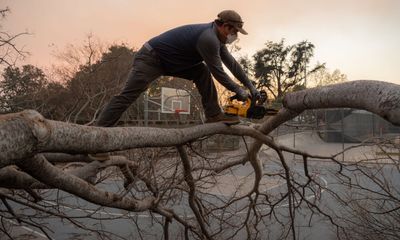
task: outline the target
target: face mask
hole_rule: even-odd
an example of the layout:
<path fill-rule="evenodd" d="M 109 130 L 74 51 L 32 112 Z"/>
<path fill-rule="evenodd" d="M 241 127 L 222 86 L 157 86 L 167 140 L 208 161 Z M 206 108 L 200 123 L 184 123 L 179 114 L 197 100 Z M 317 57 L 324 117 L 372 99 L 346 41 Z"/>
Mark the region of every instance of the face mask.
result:
<path fill-rule="evenodd" d="M 238 39 L 238 35 L 236 34 L 231 34 L 227 35 L 227 37 L 226 44 L 230 44 L 234 42 L 234 41 Z"/>

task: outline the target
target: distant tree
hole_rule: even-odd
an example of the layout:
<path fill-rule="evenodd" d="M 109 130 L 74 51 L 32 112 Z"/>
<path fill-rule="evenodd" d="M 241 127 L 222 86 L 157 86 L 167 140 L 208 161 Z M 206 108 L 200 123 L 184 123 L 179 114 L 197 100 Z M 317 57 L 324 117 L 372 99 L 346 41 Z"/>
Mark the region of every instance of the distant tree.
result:
<path fill-rule="evenodd" d="M 40 92 L 45 88 L 47 81 L 46 76 L 42 70 L 32 65 L 25 65 L 21 68 L 8 66 L 2 74 L 3 78 L 0 82 L 0 92 L 1 112 L 15 112 L 20 111 L 24 109 L 38 109 L 42 103 L 39 92 Z"/>
<path fill-rule="evenodd" d="M 239 59 L 238 61 L 239 63 L 242 67 L 244 71 L 247 75 L 251 75 L 253 74 L 252 71 L 252 66 L 253 68 L 251 60 L 247 57 L 249 56 L 244 56 L 240 58 Z"/>
<path fill-rule="evenodd" d="M 258 89 L 267 89 L 270 94 L 276 99 L 282 99 L 285 93 L 300 89 L 304 89 L 306 74 L 310 74 L 320 69 L 324 68 L 324 64 L 318 64 L 309 70 L 309 63 L 314 54 L 314 45 L 306 40 L 293 45 L 286 45 L 283 39 L 278 43 L 269 41 L 265 44 L 265 48 L 258 51 L 253 56 L 253 62 L 245 58 L 240 60 L 245 70 L 250 71 L 256 80 L 256 85 Z"/>
<path fill-rule="evenodd" d="M 56 50 L 53 54 L 56 59 L 55 65 L 53 63 L 52 70 L 58 81 L 65 83 L 66 82 L 73 78 L 76 73 L 81 70 L 81 66 L 90 65 L 100 60 L 102 55 L 107 51 L 106 45 L 97 38 L 90 33 L 87 36 L 82 45 L 67 44 L 62 50 Z"/>
<path fill-rule="evenodd" d="M 49 80 L 43 70 L 33 65 L 25 65 L 21 67 L 17 67 L 9 66 L 4 69 L 0 83 L 0 113 L 6 113 L 20 111 L 27 108 L 36 110 L 49 119 L 60 120 L 64 119 L 65 111 L 65 101 L 68 100 L 67 89 L 60 83 Z"/>
<path fill-rule="evenodd" d="M 321 86 L 333 84 L 337 83 L 341 83 L 348 80 L 346 75 L 340 72 L 340 70 L 336 69 L 331 73 L 327 68 L 321 68 L 311 74 L 310 73 L 307 77 L 308 81 L 310 84 L 310 86 Z"/>
<path fill-rule="evenodd" d="M 70 122 L 91 123 L 96 117 L 104 105 L 111 97 L 119 92 L 125 83 L 128 74 L 130 69 L 135 51 L 123 44 L 115 44 L 105 47 L 105 44 L 95 39 L 90 33 L 82 46 L 68 45 L 65 50 L 56 54 L 58 60 L 57 64 L 53 66 L 53 71 L 58 80 L 63 83 L 66 89 L 66 96 L 62 108 L 65 112 L 63 120 Z"/>
<path fill-rule="evenodd" d="M 57 120 L 63 120 L 67 111 L 65 107 L 65 103 L 69 98 L 67 88 L 58 82 L 52 81 L 49 80 L 46 85 L 38 94 L 40 98 L 41 103 L 40 108 L 37 109 L 40 113 L 50 119 Z"/>
<path fill-rule="evenodd" d="M 6 8 L 0 8 L 0 28 L 2 29 L 0 32 L 0 66 L 10 66 L 14 65 L 16 61 L 26 56 L 27 52 L 22 49 L 17 47 L 15 43 L 16 39 L 18 39 L 20 36 L 28 34 L 27 32 L 23 32 L 15 34 L 9 32 L 4 30 L 3 29 L 2 23 L 8 14 L 9 14 L 10 10 L 7 6 Z"/>

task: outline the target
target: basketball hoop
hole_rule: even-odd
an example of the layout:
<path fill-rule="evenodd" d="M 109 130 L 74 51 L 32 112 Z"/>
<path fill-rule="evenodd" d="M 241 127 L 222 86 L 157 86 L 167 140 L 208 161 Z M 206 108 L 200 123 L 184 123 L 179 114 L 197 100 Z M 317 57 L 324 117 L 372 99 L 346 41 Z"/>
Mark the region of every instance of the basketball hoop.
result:
<path fill-rule="evenodd" d="M 179 125 L 182 119 L 181 118 L 181 114 L 187 114 L 187 111 L 183 109 L 176 109 L 174 110 L 175 114 L 175 117 L 177 121 L 177 122 Z"/>
<path fill-rule="evenodd" d="M 186 115 L 190 115 L 190 95 L 188 91 L 181 89 L 170 88 L 162 87 L 161 90 L 161 112 L 164 113 L 178 114 L 180 115 L 184 114 Z"/>
<path fill-rule="evenodd" d="M 175 114 L 178 115 L 186 113 L 187 111 L 183 109 L 175 109 Z"/>

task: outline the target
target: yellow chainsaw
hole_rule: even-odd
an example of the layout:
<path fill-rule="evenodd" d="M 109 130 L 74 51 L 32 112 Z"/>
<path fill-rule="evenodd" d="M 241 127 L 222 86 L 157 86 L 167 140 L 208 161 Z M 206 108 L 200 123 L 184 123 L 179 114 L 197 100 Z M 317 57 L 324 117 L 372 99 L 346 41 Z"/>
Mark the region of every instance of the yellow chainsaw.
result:
<path fill-rule="evenodd" d="M 260 119 L 267 115 L 274 115 L 278 112 L 276 109 L 268 108 L 264 105 L 267 100 L 267 96 L 266 91 L 262 90 L 258 99 L 253 99 L 249 98 L 243 102 L 238 100 L 237 94 L 229 98 L 228 103 L 223 109 L 224 109 L 225 114 L 232 115 L 241 116 L 239 117 L 249 118 Z"/>

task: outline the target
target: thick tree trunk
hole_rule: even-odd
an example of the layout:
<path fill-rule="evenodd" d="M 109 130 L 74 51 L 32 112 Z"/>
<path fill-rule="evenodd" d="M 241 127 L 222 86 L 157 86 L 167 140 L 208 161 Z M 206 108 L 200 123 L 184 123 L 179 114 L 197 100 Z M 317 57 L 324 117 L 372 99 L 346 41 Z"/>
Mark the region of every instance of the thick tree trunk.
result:
<path fill-rule="evenodd" d="M 337 108 L 352 108 L 363 109 L 374 113 L 386 119 L 393 124 L 400 125 L 400 85 L 379 81 L 363 80 L 359 80 L 326 86 L 308 89 L 292 93 L 286 95 L 283 101 L 284 106 L 275 117 L 266 119 L 258 129 L 264 134 L 268 134 L 280 125 L 292 119 L 302 112 L 308 109 Z M 262 141 L 256 141 L 251 147 L 251 152 L 258 152 L 262 145 Z"/>
<path fill-rule="evenodd" d="M 104 128 L 78 125 L 44 119 L 40 114 L 32 110 L 27 110 L 19 113 L 9 114 L 0 116 L 0 167 L 6 166 L 14 163 L 15 160 L 33 157 L 36 153 L 51 152 L 68 153 L 72 154 L 85 153 L 107 152 L 137 148 L 154 147 L 164 147 L 180 145 L 208 135 L 217 134 L 248 135 L 249 133 L 243 132 L 245 127 L 230 127 L 222 123 L 217 123 L 202 125 L 181 129 L 171 129 L 140 127 L 126 127 Z"/>
<path fill-rule="evenodd" d="M 377 81 L 362 80 L 356 81 L 348 82 L 304 90 L 286 95 L 283 103 L 285 108 L 286 108 L 299 113 L 307 109 L 330 108 L 350 108 L 363 109 L 379 115 L 395 125 L 400 125 L 400 86 L 396 84 Z"/>

